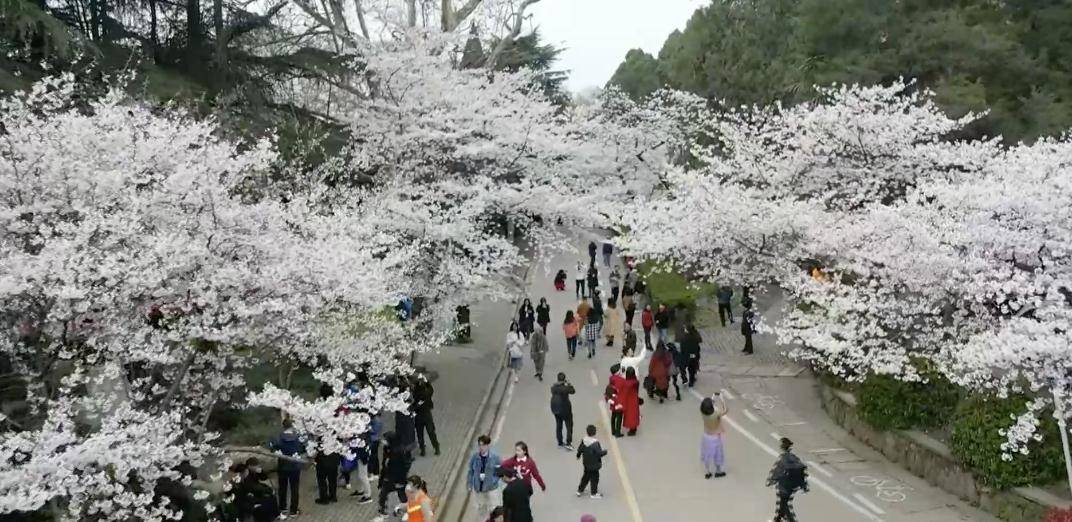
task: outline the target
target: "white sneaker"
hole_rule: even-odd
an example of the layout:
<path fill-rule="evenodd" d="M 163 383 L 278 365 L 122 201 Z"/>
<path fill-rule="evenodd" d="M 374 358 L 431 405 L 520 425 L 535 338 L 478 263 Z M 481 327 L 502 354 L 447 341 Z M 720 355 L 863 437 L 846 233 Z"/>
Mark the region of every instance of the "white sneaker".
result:
<path fill-rule="evenodd" d="M 602 499 L 603 497 L 604 496 L 600 493 L 597 493 L 589 496 L 592 499 Z"/>
<path fill-rule="evenodd" d="M 575 493 L 578 498 L 582 496 L 583 494 L 583 492 L 579 491 Z"/>

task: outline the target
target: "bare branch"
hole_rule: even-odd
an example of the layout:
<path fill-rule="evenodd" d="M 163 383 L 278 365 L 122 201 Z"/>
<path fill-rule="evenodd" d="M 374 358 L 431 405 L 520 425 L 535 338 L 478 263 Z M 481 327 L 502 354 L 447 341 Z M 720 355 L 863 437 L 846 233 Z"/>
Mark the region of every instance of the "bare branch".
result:
<path fill-rule="evenodd" d="M 486 62 L 489 68 L 494 69 L 501 54 L 521 33 L 523 26 L 525 10 L 530 6 L 542 1 L 540 0 L 522 0 L 517 11 L 514 15 L 513 26 L 510 31 L 498 44 Z"/>
<path fill-rule="evenodd" d="M 364 9 L 361 0 L 354 0 L 355 8 L 361 32 L 363 36 L 366 40 L 370 40 L 369 32 L 366 21 L 364 13 Z"/>
<path fill-rule="evenodd" d="M 442 0 L 442 30 L 445 32 L 450 32 L 454 30 L 471 15 L 482 2 L 484 0 L 470 0 L 458 10 L 454 12 L 451 0 Z"/>

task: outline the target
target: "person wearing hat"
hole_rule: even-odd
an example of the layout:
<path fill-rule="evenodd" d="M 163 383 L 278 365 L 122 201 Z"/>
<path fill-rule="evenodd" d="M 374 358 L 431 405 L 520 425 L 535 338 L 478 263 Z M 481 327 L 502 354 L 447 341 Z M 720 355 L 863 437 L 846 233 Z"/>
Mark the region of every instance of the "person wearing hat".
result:
<path fill-rule="evenodd" d="M 520 479 L 512 468 L 499 466 L 496 470 L 496 474 L 506 483 L 502 493 L 503 518 L 505 522 L 534 522 L 529 501 L 534 491 L 528 481 Z"/>

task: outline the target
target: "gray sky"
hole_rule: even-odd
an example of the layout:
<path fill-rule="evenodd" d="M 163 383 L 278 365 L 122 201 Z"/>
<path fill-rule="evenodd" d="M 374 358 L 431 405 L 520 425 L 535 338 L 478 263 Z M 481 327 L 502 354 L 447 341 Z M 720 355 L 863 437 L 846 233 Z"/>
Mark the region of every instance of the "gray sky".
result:
<path fill-rule="evenodd" d="M 683 27 L 696 9 L 707 4 L 708 0 L 543 0 L 532 8 L 532 23 L 538 26 L 544 41 L 566 49 L 560 56 L 558 67 L 571 70 L 568 88 L 575 92 L 593 86 L 602 87 L 615 71 L 628 50 L 638 47 L 654 55 L 658 52 L 669 33 Z"/>

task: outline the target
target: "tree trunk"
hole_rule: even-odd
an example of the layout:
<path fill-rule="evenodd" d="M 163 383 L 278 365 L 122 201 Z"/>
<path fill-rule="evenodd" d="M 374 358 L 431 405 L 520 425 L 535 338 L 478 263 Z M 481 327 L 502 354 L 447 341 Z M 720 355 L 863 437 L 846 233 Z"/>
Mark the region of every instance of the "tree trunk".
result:
<path fill-rule="evenodd" d="M 407 0 L 407 26 L 411 28 L 416 27 L 417 17 L 417 11 L 416 0 Z"/>
<path fill-rule="evenodd" d="M 93 41 L 100 41 L 100 21 L 99 0 L 89 0 L 90 24 L 90 36 Z"/>
<path fill-rule="evenodd" d="M 226 44 L 226 37 L 223 19 L 223 0 L 213 0 L 213 22 L 215 37 L 215 74 L 212 76 L 222 83 L 226 83 L 227 67 Z"/>
<path fill-rule="evenodd" d="M 186 66 L 187 70 L 193 72 L 199 64 L 199 60 L 202 41 L 202 29 L 200 7 L 199 0 L 186 0 L 187 37 L 186 54 Z"/>
<path fill-rule="evenodd" d="M 161 60 L 159 53 L 158 21 L 157 16 L 157 0 L 149 0 L 150 16 L 150 43 L 151 47 L 150 52 L 154 63 L 159 64 Z"/>

